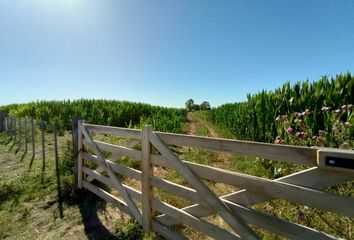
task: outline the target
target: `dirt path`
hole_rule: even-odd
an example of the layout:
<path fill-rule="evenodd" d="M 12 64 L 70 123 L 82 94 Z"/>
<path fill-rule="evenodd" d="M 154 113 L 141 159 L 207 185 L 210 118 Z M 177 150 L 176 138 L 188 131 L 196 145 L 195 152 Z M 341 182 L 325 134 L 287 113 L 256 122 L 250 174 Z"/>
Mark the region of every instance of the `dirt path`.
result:
<path fill-rule="evenodd" d="M 188 121 L 187 134 L 192 135 L 197 135 L 197 127 L 198 125 L 206 128 L 208 132 L 208 137 L 219 138 L 221 137 L 219 133 L 213 128 L 212 123 L 209 122 L 204 116 L 197 112 L 189 112 L 187 116 Z M 234 156 L 230 153 L 224 152 L 219 152 L 221 153 L 217 153 L 217 162 L 221 163 L 220 167 L 224 167 L 228 165 L 229 164 L 225 164 Z"/>
<path fill-rule="evenodd" d="M 195 117 L 194 117 L 192 112 L 189 112 L 187 115 L 187 125 L 186 134 L 191 135 L 196 135 L 196 126 Z"/>
<path fill-rule="evenodd" d="M 208 132 L 208 136 L 210 137 L 217 138 L 221 137 L 219 135 L 214 128 L 211 127 L 211 123 L 207 121 L 204 117 L 200 116 L 197 116 L 195 122 L 197 122 L 207 128 Z"/>

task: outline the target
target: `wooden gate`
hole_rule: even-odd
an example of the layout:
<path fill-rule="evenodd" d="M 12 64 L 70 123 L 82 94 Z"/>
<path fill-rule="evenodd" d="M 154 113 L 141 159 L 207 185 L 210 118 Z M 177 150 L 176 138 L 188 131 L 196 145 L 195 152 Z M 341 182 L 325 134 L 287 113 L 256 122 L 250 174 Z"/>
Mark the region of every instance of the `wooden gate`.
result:
<path fill-rule="evenodd" d="M 140 130 L 94 125 L 79 121 L 78 128 L 78 188 L 86 188 L 136 219 L 138 223 L 142 225 L 145 232 L 155 231 L 169 239 L 187 239 L 184 235 L 170 226 L 180 224 L 187 226 L 215 239 L 259 239 L 253 227 L 261 228 L 292 239 L 337 239 L 330 235 L 252 208 L 256 204 L 277 199 L 282 199 L 292 202 L 354 218 L 354 201 L 352 197 L 336 195 L 321 190 L 325 187 L 354 179 L 354 151 L 344 151 L 336 149 L 324 149 L 281 145 L 193 136 L 158 132 L 154 131 L 148 126 Z M 171 150 L 171 146 L 178 146 L 207 149 L 213 151 L 240 154 L 308 166 L 307 169 L 273 180 L 235 172 L 182 160 L 175 152 Z M 160 189 L 191 202 L 190 206 L 179 208 L 163 201 L 155 196 L 155 189 Z M 174 170 L 185 179 L 186 184 L 181 185 L 154 175 L 155 167 Z M 205 180 L 235 186 L 241 189 L 220 197 L 206 184 Z M 103 134 L 129 138 L 129 142 L 123 146 L 119 146 L 98 141 L 93 139 L 93 134 Z M 120 156 L 126 156 L 142 162 L 138 169 L 125 166 L 113 160 Z M 117 175 L 122 175 L 141 182 L 140 190 L 124 184 Z M 219 215 L 227 224 L 227 229 L 212 223 L 205 218 L 210 215 Z M 96 180 L 119 192 L 111 193 L 93 184 L 92 180 Z M 108 152 L 112 154 L 108 159 L 104 158 Z"/>

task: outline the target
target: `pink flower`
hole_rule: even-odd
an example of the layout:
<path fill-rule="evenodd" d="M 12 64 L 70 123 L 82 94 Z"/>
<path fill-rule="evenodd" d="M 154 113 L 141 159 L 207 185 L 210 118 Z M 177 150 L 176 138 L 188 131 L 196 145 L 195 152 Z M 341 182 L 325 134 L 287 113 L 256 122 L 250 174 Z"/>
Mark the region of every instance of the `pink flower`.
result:
<path fill-rule="evenodd" d="M 317 142 L 320 141 L 320 136 L 313 136 L 312 139 Z"/>
<path fill-rule="evenodd" d="M 304 132 L 298 132 L 294 135 L 296 135 L 296 137 L 303 139 L 308 135 Z"/>
<path fill-rule="evenodd" d="M 281 138 L 279 137 L 281 136 L 277 136 L 275 142 L 275 144 L 281 144 L 283 142 Z"/>
<path fill-rule="evenodd" d="M 331 107 L 322 107 L 321 110 L 325 112 L 326 112 L 330 111 Z"/>
<path fill-rule="evenodd" d="M 306 218 L 304 213 L 300 211 L 299 210 L 298 215 L 299 220 L 304 221 Z"/>
<path fill-rule="evenodd" d="M 270 205 L 267 205 L 265 208 L 266 210 L 270 212 L 274 210 L 274 207 Z"/>
<path fill-rule="evenodd" d="M 296 118 L 300 118 L 302 114 L 303 113 L 297 112 L 295 112 L 294 115 Z"/>
<path fill-rule="evenodd" d="M 341 110 L 339 109 L 335 110 L 334 109 L 334 113 L 338 114 L 341 113 Z"/>
<path fill-rule="evenodd" d="M 290 127 L 285 131 L 289 134 L 291 134 L 293 132 L 293 128 Z"/>
<path fill-rule="evenodd" d="M 352 109 L 353 108 L 353 104 L 348 104 L 347 107 L 347 109 Z"/>
<path fill-rule="evenodd" d="M 302 113 L 303 116 L 308 115 L 309 115 L 312 113 L 308 110 L 310 109 L 307 109 L 303 112 Z"/>
<path fill-rule="evenodd" d="M 287 120 L 287 116 L 285 115 L 280 116 L 282 115 L 278 115 L 275 120 L 278 122 L 283 122 Z"/>

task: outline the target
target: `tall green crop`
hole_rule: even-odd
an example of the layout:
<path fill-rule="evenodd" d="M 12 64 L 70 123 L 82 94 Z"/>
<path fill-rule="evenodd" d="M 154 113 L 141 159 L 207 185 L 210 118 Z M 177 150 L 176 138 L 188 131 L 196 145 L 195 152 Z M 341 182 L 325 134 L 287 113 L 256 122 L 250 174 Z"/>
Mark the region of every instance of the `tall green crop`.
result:
<path fill-rule="evenodd" d="M 0 107 L 0 110 L 6 111 L 10 114 L 23 117 L 32 117 L 54 123 L 68 130 L 71 129 L 71 119 L 76 116 L 82 117 L 86 122 L 90 123 L 123 127 L 132 126 L 141 126 L 141 124 L 152 124 L 155 129 L 161 131 L 178 132 L 182 132 L 182 128 L 186 118 L 186 111 L 183 109 L 168 108 L 141 103 L 135 103 L 126 101 L 106 100 L 98 100 L 82 99 L 73 101 L 41 101 L 24 104 L 16 104 Z"/>
<path fill-rule="evenodd" d="M 312 112 L 312 116 L 311 121 L 307 123 L 310 131 L 316 135 L 320 129 L 325 129 L 326 121 L 325 113 L 320 109 L 325 106 L 335 109 L 347 104 L 354 104 L 354 77 L 350 73 L 337 75 L 335 78 L 322 77 L 319 81 L 312 83 L 308 81 L 303 82 L 299 82 L 291 86 L 289 82 L 274 91 L 262 91 L 256 94 L 247 96 L 247 101 L 240 103 L 226 104 L 214 109 L 210 112 L 210 119 L 221 127 L 225 127 L 229 129 L 235 137 L 239 139 L 269 142 L 273 142 L 277 134 L 277 127 L 274 120 L 279 115 L 289 115 L 295 112 L 302 112 L 309 108 Z M 354 125 L 354 119 L 343 115 L 343 121 L 349 121 Z"/>

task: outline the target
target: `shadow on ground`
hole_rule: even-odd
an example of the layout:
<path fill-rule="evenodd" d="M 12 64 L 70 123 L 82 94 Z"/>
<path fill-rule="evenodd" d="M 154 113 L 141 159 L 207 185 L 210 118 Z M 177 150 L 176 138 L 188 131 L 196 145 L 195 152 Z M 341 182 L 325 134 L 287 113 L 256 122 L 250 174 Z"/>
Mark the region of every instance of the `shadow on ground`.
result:
<path fill-rule="evenodd" d="M 117 239 L 114 234 L 109 231 L 103 224 L 98 216 L 98 211 L 105 209 L 107 203 L 103 200 L 90 192 L 85 190 L 76 190 L 75 192 L 71 190 L 71 196 L 68 196 L 65 192 L 69 191 L 63 187 L 63 200 L 66 204 L 71 205 L 77 205 L 79 209 L 82 218 L 82 222 L 84 226 L 84 230 L 87 237 L 91 240 L 97 240 L 101 239 L 106 240 Z"/>

